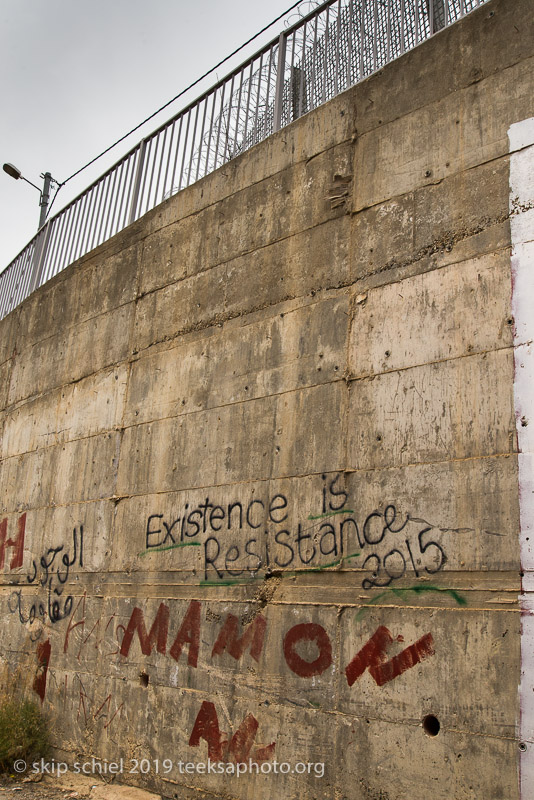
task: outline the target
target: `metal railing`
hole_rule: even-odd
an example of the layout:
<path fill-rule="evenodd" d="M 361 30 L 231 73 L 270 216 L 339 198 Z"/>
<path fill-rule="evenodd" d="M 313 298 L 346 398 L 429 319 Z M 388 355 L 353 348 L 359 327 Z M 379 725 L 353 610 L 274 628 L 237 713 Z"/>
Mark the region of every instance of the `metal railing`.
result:
<path fill-rule="evenodd" d="M 271 134 L 355 84 L 480 5 L 487 0 L 328 0 L 289 28 L 133 148 L 97 180 L 44 225 L 24 249 L 0 275 L 0 319 L 22 302 L 28 295 L 71 263 L 105 241 L 163 201 L 264 139 Z"/>

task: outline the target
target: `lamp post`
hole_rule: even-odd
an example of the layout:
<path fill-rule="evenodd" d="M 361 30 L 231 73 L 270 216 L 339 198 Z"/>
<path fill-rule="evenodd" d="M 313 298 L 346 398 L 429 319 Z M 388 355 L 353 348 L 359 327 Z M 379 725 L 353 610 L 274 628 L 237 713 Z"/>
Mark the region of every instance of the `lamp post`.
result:
<path fill-rule="evenodd" d="M 3 163 L 3 171 L 16 180 L 22 179 L 23 180 L 38 190 L 40 194 L 40 200 L 39 204 L 41 209 L 38 230 L 45 224 L 50 195 L 50 186 L 52 182 L 57 183 L 52 177 L 49 171 L 39 176 L 44 179 L 44 184 L 42 190 L 22 175 L 19 169 L 12 164 L 8 163 Z"/>

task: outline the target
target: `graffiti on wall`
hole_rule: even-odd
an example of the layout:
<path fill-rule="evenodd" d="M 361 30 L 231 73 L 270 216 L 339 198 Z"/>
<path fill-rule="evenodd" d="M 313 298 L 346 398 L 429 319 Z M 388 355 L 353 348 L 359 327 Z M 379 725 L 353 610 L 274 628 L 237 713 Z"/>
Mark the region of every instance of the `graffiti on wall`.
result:
<path fill-rule="evenodd" d="M 17 522 L 17 532 L 14 538 L 8 535 L 8 519 L 4 518 L 0 523 L 0 569 L 4 568 L 6 560 L 6 552 L 9 548 L 11 552 L 11 558 L 9 562 L 9 569 L 12 570 L 22 566 L 23 561 L 26 521 L 26 514 L 24 513 L 19 518 Z"/>
<path fill-rule="evenodd" d="M 308 687 L 322 674 L 338 670 L 349 690 L 365 677 L 381 688 L 436 654 L 431 631 L 405 643 L 403 636 L 376 622 L 341 665 L 335 655 L 337 634 L 314 620 L 270 629 L 269 614 L 258 611 L 245 619 L 228 612 L 214 629 L 208 608 L 196 597 L 176 616 L 176 605 L 164 601 L 151 613 L 139 603 L 125 616 L 101 603 L 91 610 L 87 590 L 75 598 L 66 588 L 73 569 L 83 568 L 84 526 L 78 525 L 67 542 L 48 548 L 31 560 L 30 568 L 8 597 L 8 610 L 27 626 L 33 642 L 60 627 L 62 639 L 62 656 L 73 657 L 76 663 L 86 663 L 93 650 L 99 662 L 112 664 L 118 670 L 129 661 L 137 664 L 160 655 L 182 665 L 182 686 L 191 683 L 191 672 L 210 664 L 243 669 L 251 661 L 262 666 L 268 635 L 271 647 L 280 649 L 274 663 Z M 345 566 L 354 571 L 356 583 L 366 591 L 374 590 L 370 604 L 388 592 L 418 591 L 419 586 L 394 585 L 408 574 L 427 578 L 441 571 L 448 559 L 436 528 L 405 513 L 393 503 L 362 513 L 354 511 L 338 474 L 333 477 L 322 476 L 317 505 L 303 520 L 289 523 L 295 517 L 290 496 L 279 491 L 263 499 L 254 496 L 222 502 L 206 496 L 201 503 L 186 502 L 177 516 L 154 512 L 147 516 L 142 532 L 144 546 L 139 556 L 155 553 L 163 560 L 185 547 L 196 547 L 202 555 L 201 585 L 222 586 Z M 120 694 L 86 687 L 85 673 L 66 671 L 62 679 L 51 666 L 54 654 L 50 636 L 37 644 L 34 690 L 42 701 L 51 682 L 72 706 L 72 718 L 85 727 L 98 722 L 106 729 L 121 718 L 125 703 Z M 209 699 L 200 701 L 188 740 L 191 747 L 207 746 L 210 758 L 237 761 L 250 756 L 259 761 L 272 758 L 276 743 L 256 741 L 260 722 L 252 712 L 232 724 L 221 724 L 215 704 Z M 7 519 L 0 523 L 0 564 L 11 571 L 23 565 L 26 514 L 18 519 L 15 532 L 8 535 Z M 449 591 L 426 582 L 419 585 L 429 591 Z"/>
<path fill-rule="evenodd" d="M 69 547 L 63 544 L 48 548 L 36 559 L 32 560 L 30 571 L 26 575 L 25 585 L 35 587 L 37 594 L 27 599 L 22 587 L 13 590 L 8 599 L 8 609 L 11 614 L 18 614 L 20 624 L 30 624 L 30 638 L 34 641 L 41 637 L 46 619 L 53 625 L 69 617 L 73 606 L 73 595 L 64 596 L 64 587 L 68 580 L 71 567 L 76 565 L 83 568 L 83 525 L 74 528 L 72 534 L 72 545 Z"/>
<path fill-rule="evenodd" d="M 255 579 L 259 571 L 299 571 L 325 569 L 345 564 L 363 570 L 362 589 L 383 588 L 413 572 L 416 578 L 434 574 L 442 570 L 447 560 L 444 548 L 433 535 L 433 527 L 407 515 L 402 518 L 395 505 L 390 503 L 381 511 L 375 509 L 362 516 L 347 506 L 349 494 L 339 486 L 341 476 L 339 472 L 332 480 L 322 475 L 320 513 L 308 515 L 307 520 L 288 526 L 291 502 L 287 495 L 278 492 L 265 500 L 252 498 L 245 502 L 238 500 L 222 503 L 207 498 L 196 505 L 185 502 L 180 514 L 170 517 L 158 512 L 149 514 L 146 521 L 144 540 L 145 547 L 140 556 L 194 546 L 202 548 L 203 583 L 211 585 Z"/>

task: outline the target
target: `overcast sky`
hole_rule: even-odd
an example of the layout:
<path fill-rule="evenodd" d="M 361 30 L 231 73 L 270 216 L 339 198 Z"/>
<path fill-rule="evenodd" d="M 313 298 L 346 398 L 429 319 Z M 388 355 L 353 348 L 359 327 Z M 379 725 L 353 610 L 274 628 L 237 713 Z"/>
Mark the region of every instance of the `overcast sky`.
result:
<path fill-rule="evenodd" d="M 173 0 L 0 0 L 0 84 L 2 108 L 0 131 L 0 164 L 11 162 L 34 184 L 43 185 L 39 175 L 47 170 L 61 182 L 171 98 L 293 4 L 290 0 L 205 0 L 201 3 Z M 39 218 L 39 193 L 22 181 L 15 181 L 0 170 L 0 271 L 22 250 L 37 229 Z M 60 191 L 53 209 L 54 213 L 88 185 L 140 139 L 176 113 L 180 108 L 217 80 L 212 76 L 145 126 Z M 217 71 L 219 78 L 283 29 L 282 20 L 244 51 Z M 311 3 L 303 3 L 303 10 L 308 11 Z M 298 19 L 293 11 L 289 21 Z"/>

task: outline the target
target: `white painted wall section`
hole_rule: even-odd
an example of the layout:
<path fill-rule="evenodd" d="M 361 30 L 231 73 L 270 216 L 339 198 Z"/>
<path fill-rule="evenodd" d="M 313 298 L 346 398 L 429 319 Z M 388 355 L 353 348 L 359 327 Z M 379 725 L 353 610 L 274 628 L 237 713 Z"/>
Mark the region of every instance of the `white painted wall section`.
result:
<path fill-rule="evenodd" d="M 512 125 L 509 130 L 510 154 L 510 197 L 512 258 L 512 312 L 514 317 L 514 400 L 519 453 L 518 458 L 520 517 L 520 546 L 522 581 L 520 604 L 522 617 L 521 638 L 520 726 L 520 795 L 523 800 L 531 799 L 534 788 L 534 117 Z"/>

